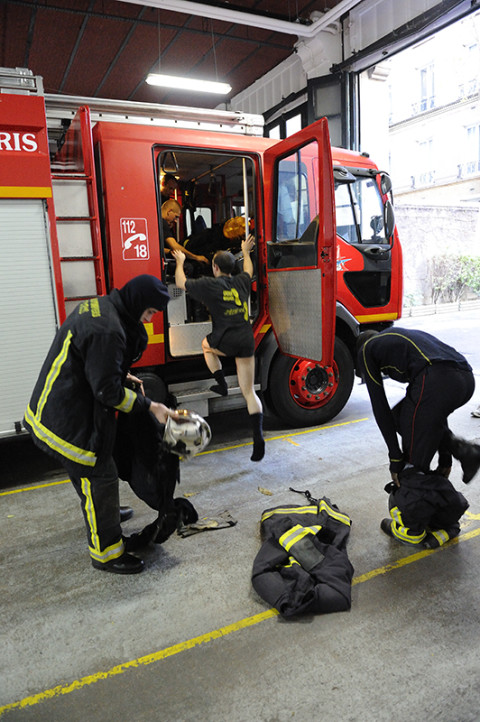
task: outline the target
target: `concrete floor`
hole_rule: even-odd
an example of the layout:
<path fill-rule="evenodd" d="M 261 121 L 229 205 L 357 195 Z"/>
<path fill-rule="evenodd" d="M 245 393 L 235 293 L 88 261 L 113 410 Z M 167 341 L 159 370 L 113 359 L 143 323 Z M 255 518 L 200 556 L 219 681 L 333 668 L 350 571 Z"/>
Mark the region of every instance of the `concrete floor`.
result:
<path fill-rule="evenodd" d="M 373 419 L 365 387 L 357 384 L 351 399 L 338 418 L 321 428 L 289 430 L 268 426 L 266 459 L 257 465 L 250 462 L 249 436 L 244 411 L 211 421 L 215 437 L 207 453 L 182 466 L 182 479 L 177 495 L 187 494 L 202 517 L 228 510 L 239 522 L 232 528 L 205 532 L 183 539 L 175 535 L 145 556 L 147 569 L 140 575 L 122 577 L 96 571 L 90 565 L 77 497 L 64 476 L 27 450 L 15 459 L 23 477 L 0 487 L 1 620 L 0 643 L 0 718 L 56 722 L 129 720 L 263 722 L 330 720 L 403 722 L 410 719 L 449 722 L 480 721 L 480 591 L 477 584 L 480 561 L 480 475 L 466 487 L 457 462 L 451 480 L 470 502 L 460 537 L 439 550 L 417 552 L 390 539 L 379 531 L 380 520 L 387 515 L 387 497 L 382 487 L 389 480 L 386 449 Z M 347 551 L 355 570 L 350 612 L 283 621 L 254 593 L 250 579 L 253 560 L 259 548 L 259 519 L 264 509 L 284 503 L 297 504 L 304 499 L 288 490 L 289 486 L 327 496 L 354 520 Z M 406 319 L 401 325 L 429 329 L 467 355 L 477 375 L 477 389 L 471 402 L 452 416 L 450 425 L 457 434 L 480 443 L 480 421 L 469 414 L 480 402 L 480 361 L 477 312 L 460 316 Z M 134 506 L 136 516 L 124 525 L 126 534 L 140 529 L 156 516 L 121 483 L 121 502 Z M 0 450 L 7 470 L 15 451 L 4 445 Z M 402 395 L 402 388 L 389 381 L 391 403 Z"/>

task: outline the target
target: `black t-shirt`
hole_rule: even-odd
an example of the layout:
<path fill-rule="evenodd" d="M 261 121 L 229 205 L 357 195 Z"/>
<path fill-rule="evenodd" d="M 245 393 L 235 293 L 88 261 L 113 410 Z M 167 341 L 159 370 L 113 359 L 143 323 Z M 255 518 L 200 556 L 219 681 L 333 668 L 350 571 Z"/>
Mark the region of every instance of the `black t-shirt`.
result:
<path fill-rule="evenodd" d="M 213 348 L 218 344 L 225 330 L 237 328 L 242 330 L 247 327 L 251 329 L 249 318 L 248 303 L 251 287 L 251 277 L 247 272 L 243 272 L 234 276 L 220 276 L 216 278 L 204 277 L 197 279 L 187 279 L 186 290 L 191 297 L 205 304 L 208 308 L 212 317 L 212 332 L 210 336 L 210 342 Z"/>

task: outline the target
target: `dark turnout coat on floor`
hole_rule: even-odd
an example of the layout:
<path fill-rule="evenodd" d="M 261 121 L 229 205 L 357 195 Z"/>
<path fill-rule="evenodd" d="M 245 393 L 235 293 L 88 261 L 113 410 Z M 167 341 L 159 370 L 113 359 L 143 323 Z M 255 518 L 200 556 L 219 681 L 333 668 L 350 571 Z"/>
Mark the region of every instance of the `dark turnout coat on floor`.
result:
<path fill-rule="evenodd" d="M 351 603 L 351 583 L 354 571 L 346 553 L 346 545 L 352 521 L 324 496 L 316 505 L 278 507 L 266 510 L 261 518 L 261 531 L 263 543 L 254 561 L 252 573 L 252 583 L 255 590 L 264 600 L 286 617 L 301 614 L 324 613 L 349 610 Z"/>

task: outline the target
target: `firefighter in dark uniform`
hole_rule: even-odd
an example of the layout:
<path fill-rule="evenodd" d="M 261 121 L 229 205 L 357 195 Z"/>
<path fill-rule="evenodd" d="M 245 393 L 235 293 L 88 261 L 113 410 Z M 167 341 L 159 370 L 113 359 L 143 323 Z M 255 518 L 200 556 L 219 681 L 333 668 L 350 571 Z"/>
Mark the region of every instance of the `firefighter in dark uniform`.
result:
<path fill-rule="evenodd" d="M 81 500 L 92 564 L 95 568 L 121 574 L 137 573 L 143 570 L 143 561 L 126 553 L 120 523 L 119 488 L 117 469 L 112 457 L 116 428 L 116 412 L 131 414 L 151 413 L 160 423 L 177 414 L 166 407 L 145 397 L 141 388 L 138 392 L 129 387 L 140 381 L 129 373 L 130 365 L 139 358 L 147 346 L 148 337 L 143 323 L 150 321 L 154 313 L 165 308 L 169 299 L 166 287 L 155 276 L 141 275 L 131 280 L 119 290 L 114 289 L 108 296 L 89 299 L 80 303 L 68 317 L 57 332 L 42 368 L 25 415 L 24 424 L 38 447 L 55 458 L 65 468 Z"/>
<path fill-rule="evenodd" d="M 173 252 L 176 262 L 175 280 L 178 287 L 186 290 L 189 295 L 207 306 L 212 317 L 212 332 L 202 340 L 202 348 L 206 364 L 217 383 L 210 389 L 223 397 L 229 393 L 220 358 L 228 356 L 235 358 L 239 386 L 246 401 L 253 434 L 253 451 L 251 457 L 251 461 L 259 461 L 264 457 L 265 445 L 263 437 L 263 410 L 261 402 L 254 388 L 255 364 L 255 345 L 253 333 L 249 319 L 248 304 L 253 273 L 253 265 L 250 254 L 254 244 L 253 235 L 242 241 L 241 247 L 243 255 L 243 272 L 232 276 L 235 266 L 235 257 L 229 251 L 217 251 L 212 260 L 213 278 L 187 279 L 184 270 L 185 255 L 180 251 Z"/>
<path fill-rule="evenodd" d="M 460 532 L 458 521 L 468 506 L 464 497 L 455 490 L 448 479 L 451 470 L 452 456 L 460 460 L 463 472 L 463 481 L 468 484 L 480 468 L 480 446 L 468 442 L 453 435 L 448 425 L 448 416 L 472 397 L 475 385 L 472 369 L 464 357 L 454 349 L 428 333 L 395 327 L 381 332 L 369 331 L 361 333 L 357 342 L 357 374 L 365 381 L 376 421 L 388 448 L 392 481 L 385 489 L 390 492 L 390 519 L 383 519 L 381 526 L 383 531 L 403 543 L 431 547 L 439 546 Z M 392 410 L 387 400 L 382 379 L 383 374 L 407 385 L 406 396 Z M 435 470 L 430 470 L 430 463 L 438 452 L 438 464 Z"/>

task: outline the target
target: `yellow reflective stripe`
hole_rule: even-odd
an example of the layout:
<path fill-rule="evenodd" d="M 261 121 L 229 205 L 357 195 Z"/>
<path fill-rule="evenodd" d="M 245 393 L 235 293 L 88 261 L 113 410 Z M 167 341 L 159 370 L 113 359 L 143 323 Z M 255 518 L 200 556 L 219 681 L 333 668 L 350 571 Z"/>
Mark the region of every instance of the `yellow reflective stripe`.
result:
<path fill-rule="evenodd" d="M 441 529 L 439 530 L 431 531 L 431 534 L 436 538 L 439 543 L 440 546 L 446 543 L 450 538 L 449 534 L 445 531 L 445 530 Z"/>
<path fill-rule="evenodd" d="M 275 514 L 317 514 L 317 506 L 311 506 L 299 507 L 287 507 L 279 508 L 267 511 L 262 514 L 261 521 L 262 522 L 268 519 Z M 326 511 L 329 516 L 351 527 L 351 520 L 347 515 L 335 510 L 323 500 L 321 500 L 318 508 L 322 511 Z"/>
<path fill-rule="evenodd" d="M 125 547 L 123 541 L 120 539 L 119 541 L 107 548 L 101 552 L 97 551 L 91 547 L 89 547 L 89 550 L 91 558 L 103 563 L 119 558 L 125 552 Z"/>
<path fill-rule="evenodd" d="M 339 512 L 335 510 L 331 507 L 323 500 L 321 500 L 320 505 L 320 509 L 325 511 L 333 518 L 351 527 L 351 519 L 346 515 Z"/>
<path fill-rule="evenodd" d="M 418 544 L 423 541 L 426 536 L 426 532 L 424 531 L 418 535 L 413 535 L 409 533 L 409 529 L 403 526 L 399 527 L 395 521 L 394 521 L 391 528 L 394 536 L 398 539 L 403 541 L 407 541 L 414 544 Z"/>
<path fill-rule="evenodd" d="M 38 198 L 36 197 L 48 198 L 52 197 L 52 188 L 48 186 L 0 186 L 0 197 L 11 198 Z"/>
<path fill-rule="evenodd" d="M 126 413 L 130 413 L 137 398 L 137 393 L 130 389 L 124 388 L 125 396 L 121 403 L 114 407 L 118 410 Z"/>
<path fill-rule="evenodd" d="M 414 544 L 420 543 L 426 536 L 425 530 L 418 535 L 411 534 L 408 527 L 404 526 L 402 519 L 401 513 L 398 507 L 393 507 L 390 510 L 390 514 L 393 520 L 391 528 L 393 535 L 398 539 L 402 541 L 407 541 Z"/>
<path fill-rule="evenodd" d="M 85 498 L 85 513 L 87 520 L 90 533 L 91 546 L 89 546 L 91 554 L 94 553 L 100 552 L 100 545 L 97 531 L 97 527 L 95 510 L 91 493 L 91 487 L 90 480 L 84 476 L 81 480 L 81 486 L 82 492 Z"/>
<path fill-rule="evenodd" d="M 398 507 L 397 506 L 390 508 L 390 514 L 393 520 L 401 526 L 403 526 L 403 523 L 401 513 Z"/>
<path fill-rule="evenodd" d="M 58 377 L 67 357 L 72 337 L 71 330 L 67 334 L 60 352 L 53 362 L 49 372 L 47 374 L 44 387 L 38 401 L 36 416 L 40 421 L 42 414 L 42 412 L 52 388 L 53 384 Z"/>
<path fill-rule="evenodd" d="M 290 556 L 287 563 L 284 566 L 284 568 L 292 567 L 295 563 L 296 564 L 300 567 L 300 563 L 292 556 Z"/>
<path fill-rule="evenodd" d="M 91 543 L 89 547 L 90 556 L 94 559 L 102 563 L 118 558 L 124 553 L 124 544 L 122 539 L 102 551 L 98 534 L 97 523 L 94 505 L 91 492 L 91 482 L 87 477 L 82 477 L 81 482 L 82 492 L 85 498 L 85 511 L 90 531 L 90 537 Z"/>
<path fill-rule="evenodd" d="M 359 315 L 355 317 L 359 323 L 369 323 L 383 321 L 394 320 L 398 318 L 398 313 L 393 312 L 393 313 L 372 314 L 368 315 Z"/>
<path fill-rule="evenodd" d="M 321 530 L 322 526 L 320 525 L 316 525 L 308 527 L 303 527 L 300 525 L 296 525 L 279 537 L 279 543 L 283 546 L 288 553 L 292 546 L 303 539 L 306 535 L 316 535 Z"/>
<path fill-rule="evenodd" d="M 304 507 L 286 507 L 274 509 L 263 513 L 261 519 L 262 522 L 275 514 L 316 514 L 316 506 L 309 505 Z"/>
<path fill-rule="evenodd" d="M 33 413 L 29 405 L 25 414 L 25 419 L 31 426 L 37 438 L 51 448 L 51 449 L 72 461 L 80 464 L 92 467 L 96 464 L 97 458 L 95 452 L 82 449 L 67 442 L 55 434 L 44 425 L 40 421 Z"/>

